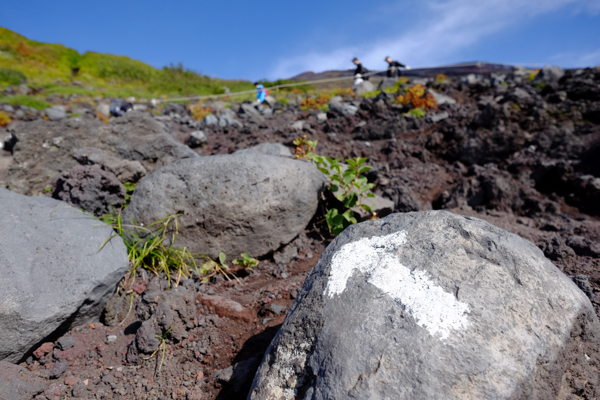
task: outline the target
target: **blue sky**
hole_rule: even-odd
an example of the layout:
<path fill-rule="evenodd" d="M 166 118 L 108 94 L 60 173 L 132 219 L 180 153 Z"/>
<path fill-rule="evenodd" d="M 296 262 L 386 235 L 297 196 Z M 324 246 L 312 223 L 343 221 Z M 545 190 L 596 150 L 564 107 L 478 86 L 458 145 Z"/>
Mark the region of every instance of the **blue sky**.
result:
<path fill-rule="evenodd" d="M 305 0 L 301 2 L 231 0 L 227 1 L 109 1 L 97 2 L 63 0 L 53 1 L 1 1 L 0 5 L 0 25 L 36 40 L 63 44 L 83 52 L 88 50 L 126 55 L 158 67 L 181 62 L 186 67 L 214 77 L 251 79 L 268 78 L 286 78 L 308 70 L 345 69 L 351 67 L 350 59 L 357 55 L 369 69 L 384 68 L 383 59 L 387 54 L 414 68 L 469 61 L 484 61 L 533 65 L 556 64 L 565 67 L 600 66 L 600 0 L 421 0 L 321 1 Z"/>

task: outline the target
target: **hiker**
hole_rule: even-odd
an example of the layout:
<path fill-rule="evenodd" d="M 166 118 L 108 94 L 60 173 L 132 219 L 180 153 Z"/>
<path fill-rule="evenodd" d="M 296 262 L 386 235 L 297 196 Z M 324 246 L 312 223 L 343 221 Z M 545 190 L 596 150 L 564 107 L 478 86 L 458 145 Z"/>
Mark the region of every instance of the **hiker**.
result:
<path fill-rule="evenodd" d="M 389 56 L 385 58 L 385 60 L 388 64 L 387 75 L 388 78 L 396 78 L 400 76 L 401 74 L 399 68 L 403 67 L 404 68 L 408 70 L 410 67 L 401 63 L 397 61 L 393 61 Z"/>
<path fill-rule="evenodd" d="M 135 100 L 135 98 L 130 98 L 127 100 L 134 100 L 132 101 L 126 101 L 119 99 L 115 99 L 111 102 L 109 107 L 111 115 L 117 117 L 122 116 L 129 110 L 134 109 L 132 104 Z"/>
<path fill-rule="evenodd" d="M 264 89 L 264 85 L 260 84 L 259 82 L 255 82 L 254 85 L 257 91 L 257 98 L 256 103 L 258 104 L 262 104 L 265 100 L 265 99 L 268 94 L 268 90 Z"/>
<path fill-rule="evenodd" d="M 356 68 L 354 72 L 354 87 L 358 86 L 361 83 L 365 80 L 368 80 L 368 77 L 364 76 L 368 71 L 360 62 L 356 57 L 351 61 L 356 65 Z"/>

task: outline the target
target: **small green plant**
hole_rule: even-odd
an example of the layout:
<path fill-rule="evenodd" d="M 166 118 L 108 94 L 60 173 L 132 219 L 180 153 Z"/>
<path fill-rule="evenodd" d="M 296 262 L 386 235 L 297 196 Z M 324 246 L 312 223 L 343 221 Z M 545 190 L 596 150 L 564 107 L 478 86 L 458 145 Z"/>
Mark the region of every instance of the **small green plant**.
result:
<path fill-rule="evenodd" d="M 136 187 L 136 184 L 128 182 L 123 183 L 126 191 L 125 198 L 125 204 L 121 207 L 124 208 L 129 205 L 131 197 Z"/>
<path fill-rule="evenodd" d="M 315 155 L 314 151 L 316 147 L 318 140 L 307 140 L 305 135 L 297 138 L 292 142 L 296 146 L 295 153 L 295 158 L 298 159 L 312 160 Z"/>
<path fill-rule="evenodd" d="M 228 272 L 229 268 L 226 264 L 226 255 L 222 252 L 220 252 L 219 257 L 219 262 L 209 259 L 200 267 L 200 273 L 202 277 L 202 282 L 205 283 L 209 282 L 211 278 L 219 274 L 223 275 L 226 279 L 230 280 Z"/>
<path fill-rule="evenodd" d="M 148 360 L 155 356 L 158 351 L 162 349 L 162 355 L 160 363 L 157 369 L 157 374 L 160 374 L 164 361 L 166 350 L 166 341 L 171 330 L 171 326 L 169 326 L 162 335 L 155 335 L 159 340 L 160 342 L 158 348 L 148 357 L 144 360 Z"/>
<path fill-rule="evenodd" d="M 178 233 L 177 218 L 180 214 L 170 215 L 147 226 L 131 224 L 124 224 L 121 214 L 121 210 L 116 211 L 104 215 L 98 219 L 114 227 L 115 233 L 106 240 L 101 247 L 102 248 L 115 236 L 121 236 L 128 251 L 128 257 L 132 265 L 130 275 L 135 276 L 138 269 L 143 267 L 158 276 L 163 272 L 170 284 L 177 286 L 182 278 L 186 279 L 191 277 L 193 272 L 200 276 L 200 271 L 196 262 L 198 258 L 206 258 L 206 255 L 192 253 L 186 248 L 177 248 L 173 246 Z"/>
<path fill-rule="evenodd" d="M 341 164 L 341 159 L 333 159 L 329 157 L 315 156 L 313 160 L 317 165 L 318 169 L 326 175 L 329 179 L 329 188 L 332 193 L 342 204 L 345 210 L 341 214 L 339 209 L 332 208 L 326 212 L 325 219 L 330 232 L 337 235 L 350 225 L 358 223 L 351 208 L 360 207 L 368 213 L 372 213 L 372 209 L 367 205 L 362 202 L 367 198 L 376 196 L 369 192 L 375 185 L 368 182 L 367 178 L 362 174 L 373 168 L 364 164 L 368 158 L 361 158 L 347 159 L 347 166 Z"/>
<path fill-rule="evenodd" d="M 421 108 L 417 107 L 408 111 L 407 114 L 409 114 L 415 116 L 416 118 L 420 118 L 426 116 L 426 112 Z"/>
<path fill-rule="evenodd" d="M 240 256 L 241 258 L 232 261 L 232 263 L 244 269 L 250 269 L 256 267 L 259 263 L 258 259 L 253 258 L 248 254 L 243 252 Z"/>
<path fill-rule="evenodd" d="M 311 141 L 306 139 L 306 135 L 295 139 L 293 142 L 296 146 L 295 155 L 296 159 L 304 159 L 313 161 L 319 170 L 329 178 L 328 188 L 337 200 L 341 203 L 344 208 L 343 212 L 334 207 L 329 209 L 325 214 L 325 219 L 330 233 L 337 235 L 350 225 L 358 223 L 351 208 L 360 207 L 373 218 L 377 217 L 368 205 L 363 203 L 365 199 L 375 197 L 370 191 L 375 185 L 368 182 L 363 173 L 369 171 L 372 167 L 365 165 L 367 158 L 346 159 L 347 166 L 341 163 L 341 158 L 335 159 L 318 155 L 314 153 L 318 140 Z"/>

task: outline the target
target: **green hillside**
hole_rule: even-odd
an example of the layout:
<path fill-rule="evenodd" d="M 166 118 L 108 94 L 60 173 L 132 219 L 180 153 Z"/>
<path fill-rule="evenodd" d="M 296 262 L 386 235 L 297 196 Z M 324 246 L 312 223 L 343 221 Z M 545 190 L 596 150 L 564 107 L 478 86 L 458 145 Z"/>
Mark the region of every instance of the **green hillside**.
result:
<path fill-rule="evenodd" d="M 185 69 L 181 65 L 157 69 L 140 61 L 123 56 L 90 52 L 83 54 L 59 44 L 52 44 L 33 41 L 0 26 L 0 88 L 21 83 L 25 83 L 41 95 L 61 94 L 65 95 L 76 94 L 107 97 L 120 96 L 154 97 L 165 95 L 219 94 L 224 92 L 224 85 L 233 91 L 253 89 L 252 83 L 246 81 L 213 79 Z"/>

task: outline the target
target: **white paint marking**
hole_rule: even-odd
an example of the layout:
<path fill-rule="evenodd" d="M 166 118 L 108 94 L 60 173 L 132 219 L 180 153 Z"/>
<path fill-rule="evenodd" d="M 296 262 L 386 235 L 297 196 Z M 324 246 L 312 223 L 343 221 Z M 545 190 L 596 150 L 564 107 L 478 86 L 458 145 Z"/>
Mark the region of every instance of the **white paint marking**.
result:
<path fill-rule="evenodd" d="M 403 305 L 408 312 L 415 318 L 417 324 L 425 329 L 433 336 L 438 336 L 442 339 L 447 339 L 452 330 L 466 329 L 469 323 L 467 315 L 470 311 L 469 305 L 459 301 L 451 294 L 433 282 L 425 271 L 411 270 L 400 263 L 396 253 L 402 244 L 406 243 L 406 231 L 400 231 L 386 236 L 366 238 L 345 245 L 333 256 L 330 275 L 324 294 L 331 298 L 344 292 L 348 280 L 356 270 L 365 273 L 368 281 L 397 302 Z"/>

